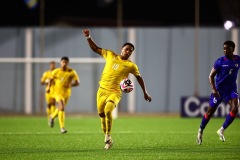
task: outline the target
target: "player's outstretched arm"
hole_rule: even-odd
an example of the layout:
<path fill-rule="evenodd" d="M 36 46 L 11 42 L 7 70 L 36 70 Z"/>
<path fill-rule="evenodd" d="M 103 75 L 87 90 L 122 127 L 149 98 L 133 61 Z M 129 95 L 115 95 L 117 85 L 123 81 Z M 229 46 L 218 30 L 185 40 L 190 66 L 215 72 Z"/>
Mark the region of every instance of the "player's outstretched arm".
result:
<path fill-rule="evenodd" d="M 83 33 L 86 38 L 91 49 L 96 53 L 100 55 L 101 55 L 102 48 L 98 46 L 97 45 L 92 39 L 90 35 L 90 30 L 89 29 L 85 29 L 84 28 Z"/>
<path fill-rule="evenodd" d="M 141 75 L 137 76 L 136 77 L 136 78 L 138 82 L 141 87 L 144 94 L 144 96 L 145 100 L 151 102 L 152 99 L 150 95 L 148 94 L 146 89 L 144 80 Z"/>
<path fill-rule="evenodd" d="M 46 89 L 46 93 L 49 93 L 50 91 L 50 87 L 51 87 L 53 82 L 53 78 L 52 77 L 47 85 Z"/>

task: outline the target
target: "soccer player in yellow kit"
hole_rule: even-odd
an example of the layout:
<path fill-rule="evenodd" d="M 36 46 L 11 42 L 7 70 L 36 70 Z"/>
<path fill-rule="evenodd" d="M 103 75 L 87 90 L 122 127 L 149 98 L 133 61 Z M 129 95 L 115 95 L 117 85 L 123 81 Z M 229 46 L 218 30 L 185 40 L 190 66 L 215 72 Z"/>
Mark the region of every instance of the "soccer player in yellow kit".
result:
<path fill-rule="evenodd" d="M 50 91 L 49 93 L 45 92 L 45 99 L 47 106 L 46 110 L 48 121 L 48 123 L 50 119 L 50 115 L 55 111 L 56 107 L 55 105 L 56 103 L 53 93 L 54 87 L 54 81 L 53 84 L 51 86 Z M 41 83 L 42 85 L 46 85 L 46 86 L 45 90 L 47 88 L 48 84 L 50 81 L 51 77 L 51 73 L 55 68 L 56 65 L 54 61 L 51 61 L 49 65 L 49 70 L 45 71 L 43 74 L 41 78 Z"/>
<path fill-rule="evenodd" d="M 47 88 L 46 92 L 49 92 L 51 86 L 53 81 L 55 81 L 54 91 L 54 95 L 57 103 L 58 103 L 58 107 L 52 115 L 51 113 L 50 120 L 50 127 L 53 127 L 54 125 L 54 118 L 58 117 L 61 133 L 67 133 L 67 131 L 65 128 L 65 109 L 69 99 L 71 95 L 71 88 L 74 87 L 79 86 L 80 82 L 79 77 L 76 71 L 68 66 L 69 62 L 69 58 L 65 56 L 61 58 L 61 67 L 56 69 L 52 71 L 52 76 L 49 84 Z"/>
<path fill-rule="evenodd" d="M 128 77 L 129 73 L 133 74 L 136 78 L 138 82 L 142 89 L 144 96 L 145 100 L 150 102 L 152 99 L 148 93 L 146 89 L 144 81 L 138 69 L 137 65 L 129 60 L 128 59 L 134 51 L 134 45 L 131 43 L 124 43 L 121 50 L 121 54 L 117 54 L 110 50 L 99 47 L 91 38 L 89 29 L 83 29 L 83 33 L 86 38 L 91 49 L 96 53 L 103 57 L 106 61 L 106 63 L 99 82 L 99 88 L 97 94 L 97 108 L 101 121 L 101 126 L 105 136 L 104 143 L 105 141 L 105 149 L 107 150 L 111 148 L 113 144 L 113 141 L 111 137 L 112 121 L 113 121 L 112 116 L 112 111 L 118 104 L 121 99 L 122 93 L 119 86 L 122 79 Z"/>

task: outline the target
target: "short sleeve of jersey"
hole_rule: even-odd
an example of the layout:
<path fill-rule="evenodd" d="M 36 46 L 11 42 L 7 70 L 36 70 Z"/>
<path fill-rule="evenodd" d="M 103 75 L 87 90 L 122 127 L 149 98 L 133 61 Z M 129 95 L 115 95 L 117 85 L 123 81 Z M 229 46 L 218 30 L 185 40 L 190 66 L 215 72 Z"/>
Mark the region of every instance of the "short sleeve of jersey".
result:
<path fill-rule="evenodd" d="M 41 78 L 41 82 L 44 82 L 47 78 L 47 74 L 48 73 L 44 72 Z"/>
<path fill-rule="evenodd" d="M 218 70 L 220 66 L 220 61 L 221 63 L 220 59 L 220 58 L 216 60 L 213 67 L 214 69 Z"/>
<path fill-rule="evenodd" d="M 72 78 L 76 81 L 79 81 L 79 77 L 76 71 L 74 70 L 73 69 L 74 78 Z"/>
<path fill-rule="evenodd" d="M 133 69 L 132 73 L 135 77 L 136 76 L 140 75 L 140 73 L 137 65 L 135 64 L 133 64 Z"/>
<path fill-rule="evenodd" d="M 114 52 L 110 50 L 102 49 L 101 55 L 102 55 L 104 59 L 110 58 L 116 55 L 115 54 Z"/>

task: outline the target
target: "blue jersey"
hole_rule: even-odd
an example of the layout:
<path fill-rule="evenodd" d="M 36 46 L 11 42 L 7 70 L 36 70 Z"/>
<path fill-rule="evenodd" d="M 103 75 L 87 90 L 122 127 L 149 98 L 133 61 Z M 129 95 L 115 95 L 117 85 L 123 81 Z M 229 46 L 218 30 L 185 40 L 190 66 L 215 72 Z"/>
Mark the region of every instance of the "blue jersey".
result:
<path fill-rule="evenodd" d="M 217 70 L 217 76 L 216 74 L 215 84 L 218 91 L 227 92 L 225 91 L 233 90 L 237 90 L 237 84 L 236 82 L 240 65 L 240 56 L 236 55 L 234 55 L 234 59 L 233 60 L 229 59 L 225 56 L 223 56 L 217 59 L 215 62 L 213 67 Z"/>

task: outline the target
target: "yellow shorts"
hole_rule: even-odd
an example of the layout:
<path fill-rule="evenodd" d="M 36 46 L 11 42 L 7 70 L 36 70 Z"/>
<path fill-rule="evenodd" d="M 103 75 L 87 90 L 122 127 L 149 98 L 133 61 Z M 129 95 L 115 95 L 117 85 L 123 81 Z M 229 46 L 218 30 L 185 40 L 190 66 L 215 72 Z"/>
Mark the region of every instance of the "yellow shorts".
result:
<path fill-rule="evenodd" d="M 55 91 L 54 96 L 56 100 L 56 102 L 59 102 L 61 100 L 65 103 L 65 107 L 66 106 L 71 95 L 69 92 L 64 92 L 58 91 L 60 92 L 56 92 Z"/>
<path fill-rule="evenodd" d="M 45 93 L 45 100 L 47 104 L 51 103 L 51 100 L 54 99 L 54 94 L 50 92 L 51 93 Z"/>
<path fill-rule="evenodd" d="M 110 101 L 114 102 L 115 106 L 117 106 L 121 99 L 122 93 L 120 92 L 115 92 L 104 90 L 106 89 L 99 88 L 97 94 L 97 106 L 98 112 L 99 114 L 103 112 L 104 112 L 104 110 L 106 102 Z"/>

